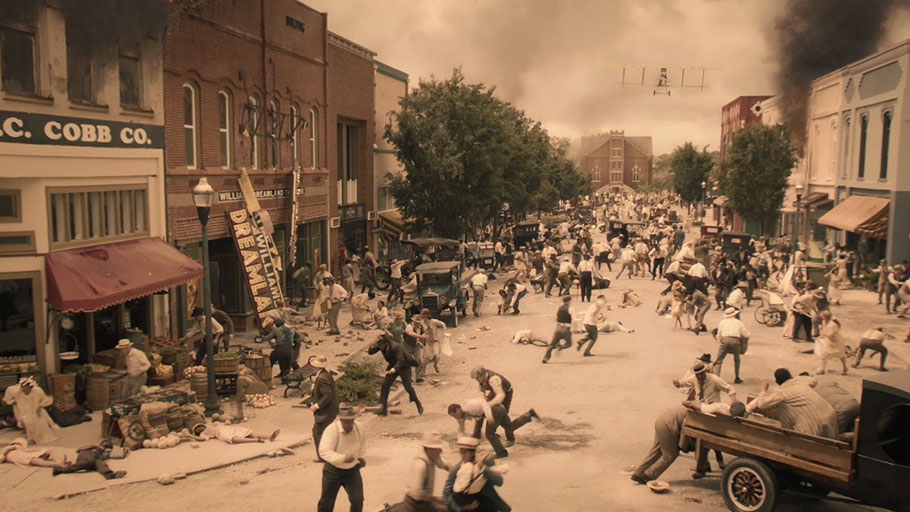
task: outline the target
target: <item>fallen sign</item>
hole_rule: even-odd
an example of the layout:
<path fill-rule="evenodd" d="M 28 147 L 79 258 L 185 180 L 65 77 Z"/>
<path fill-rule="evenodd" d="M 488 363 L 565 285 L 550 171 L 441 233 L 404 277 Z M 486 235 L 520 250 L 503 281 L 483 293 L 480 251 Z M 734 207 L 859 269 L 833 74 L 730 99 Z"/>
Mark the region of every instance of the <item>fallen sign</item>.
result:
<path fill-rule="evenodd" d="M 285 306 L 278 273 L 270 252 L 266 234 L 262 230 L 246 209 L 226 212 L 230 229 L 234 239 L 247 280 L 250 294 L 255 310 L 259 326 L 265 330 L 271 323 L 270 312 L 278 310 Z"/>

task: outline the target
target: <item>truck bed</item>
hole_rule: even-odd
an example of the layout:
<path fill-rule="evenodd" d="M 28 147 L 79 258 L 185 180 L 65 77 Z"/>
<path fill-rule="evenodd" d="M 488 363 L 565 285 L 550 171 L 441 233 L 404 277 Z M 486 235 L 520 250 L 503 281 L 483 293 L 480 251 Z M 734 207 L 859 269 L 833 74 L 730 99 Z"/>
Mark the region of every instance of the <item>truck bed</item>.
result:
<path fill-rule="evenodd" d="M 760 459 L 776 469 L 787 471 L 813 481 L 826 484 L 836 488 L 847 489 L 852 485 L 854 477 L 854 466 L 855 446 L 841 441 L 808 435 L 750 419 L 707 414 L 689 409 L 682 433 L 699 441 L 699 449 L 711 449 L 740 456 L 746 456 Z"/>

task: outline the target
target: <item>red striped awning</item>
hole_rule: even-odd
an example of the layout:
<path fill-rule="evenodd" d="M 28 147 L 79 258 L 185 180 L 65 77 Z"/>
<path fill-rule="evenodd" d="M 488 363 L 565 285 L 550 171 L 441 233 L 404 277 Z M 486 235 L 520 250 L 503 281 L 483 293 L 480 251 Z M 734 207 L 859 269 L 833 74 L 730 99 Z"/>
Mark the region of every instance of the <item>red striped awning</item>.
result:
<path fill-rule="evenodd" d="M 202 276 L 204 267 L 162 240 L 154 237 L 108 243 L 53 252 L 46 255 L 46 267 L 48 283 L 48 302 L 60 311 L 91 312 L 147 295 L 194 280 Z"/>
<path fill-rule="evenodd" d="M 888 224 L 888 214 L 890 202 L 889 198 L 859 195 L 851 195 L 819 218 L 818 223 L 824 225 L 838 229 L 852 232 L 872 238 L 882 239 L 887 238 Z"/>

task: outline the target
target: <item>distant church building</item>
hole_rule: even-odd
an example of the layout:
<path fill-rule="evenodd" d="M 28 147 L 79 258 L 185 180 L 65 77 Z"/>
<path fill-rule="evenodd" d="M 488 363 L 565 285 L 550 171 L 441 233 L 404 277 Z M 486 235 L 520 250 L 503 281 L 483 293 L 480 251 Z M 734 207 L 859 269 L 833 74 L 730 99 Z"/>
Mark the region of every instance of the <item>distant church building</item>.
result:
<path fill-rule="evenodd" d="M 650 136 L 633 137 L 624 135 L 624 131 L 610 131 L 608 135 L 599 136 L 596 147 L 582 158 L 581 167 L 584 172 L 590 175 L 593 191 L 604 191 L 617 192 L 623 190 L 638 190 L 641 186 L 651 184 L 652 180 L 653 161 L 652 140 Z M 591 143 L 591 138 L 586 137 L 583 146 Z"/>

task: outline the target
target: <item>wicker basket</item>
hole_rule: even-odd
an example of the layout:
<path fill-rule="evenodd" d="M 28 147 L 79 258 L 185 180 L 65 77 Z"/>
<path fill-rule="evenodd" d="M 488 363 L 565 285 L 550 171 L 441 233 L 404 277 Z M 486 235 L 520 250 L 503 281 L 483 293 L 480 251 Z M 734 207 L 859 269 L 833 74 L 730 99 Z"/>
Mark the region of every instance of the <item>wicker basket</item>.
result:
<path fill-rule="evenodd" d="M 238 373 L 238 368 L 240 360 L 240 355 L 237 354 L 229 358 L 217 358 L 213 359 L 213 366 L 215 374 L 234 374 Z"/>

